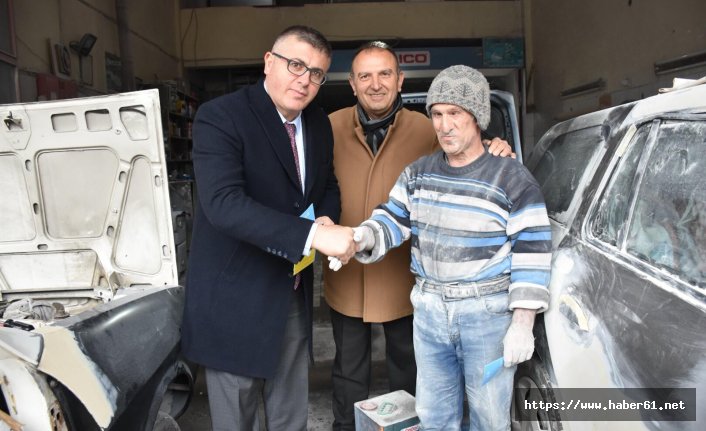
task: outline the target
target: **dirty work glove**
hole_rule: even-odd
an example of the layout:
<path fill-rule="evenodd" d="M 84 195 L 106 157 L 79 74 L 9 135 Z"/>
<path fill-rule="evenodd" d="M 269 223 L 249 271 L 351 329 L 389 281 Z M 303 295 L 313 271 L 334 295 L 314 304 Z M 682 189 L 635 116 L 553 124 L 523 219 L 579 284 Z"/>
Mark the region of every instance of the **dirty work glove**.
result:
<path fill-rule="evenodd" d="M 338 271 L 342 266 L 342 262 L 336 257 L 330 256 L 328 257 L 329 263 L 329 268 L 334 271 Z"/>
<path fill-rule="evenodd" d="M 363 225 L 358 227 L 353 228 L 353 238 L 356 243 L 356 249 L 358 252 L 368 250 L 372 250 L 375 245 L 375 238 L 373 230 L 368 226 Z"/>
<path fill-rule="evenodd" d="M 534 318 L 531 322 L 519 322 L 513 321 L 510 326 L 503 340 L 504 350 L 504 366 L 509 367 L 528 360 L 532 357 L 534 349 L 533 322 Z"/>

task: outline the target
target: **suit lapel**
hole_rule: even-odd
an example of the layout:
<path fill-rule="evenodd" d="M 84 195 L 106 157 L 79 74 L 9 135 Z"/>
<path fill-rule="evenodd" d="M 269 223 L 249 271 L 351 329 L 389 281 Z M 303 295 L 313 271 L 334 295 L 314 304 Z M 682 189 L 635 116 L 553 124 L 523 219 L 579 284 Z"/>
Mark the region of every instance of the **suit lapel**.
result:
<path fill-rule="evenodd" d="M 275 107 L 271 99 L 264 89 L 263 81 L 261 80 L 256 85 L 249 87 L 249 98 L 252 102 L 251 105 L 269 144 L 271 145 L 282 167 L 286 172 L 288 177 L 295 187 L 301 194 L 301 189 L 289 138 L 287 132 Z M 309 166 L 307 163 L 307 170 Z"/>

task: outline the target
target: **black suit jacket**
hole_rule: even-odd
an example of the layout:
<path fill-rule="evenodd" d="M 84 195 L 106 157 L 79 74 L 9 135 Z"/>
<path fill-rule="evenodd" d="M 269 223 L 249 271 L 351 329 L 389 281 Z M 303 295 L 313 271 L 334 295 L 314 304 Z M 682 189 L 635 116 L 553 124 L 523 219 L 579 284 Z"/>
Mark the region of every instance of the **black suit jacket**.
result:
<path fill-rule="evenodd" d="M 298 217 L 310 204 L 314 204 L 316 216 L 327 215 L 337 223 L 340 211 L 340 194 L 333 170 L 333 139 L 330 123 L 322 109 L 311 105 L 303 111 L 306 173 L 305 192 L 301 191 L 288 135 L 272 101 L 261 82 L 205 103 L 198 110 L 193 127 L 193 158 L 198 200 L 196 207 L 188 267 L 185 308 L 182 331 L 182 349 L 187 358 L 205 366 L 239 375 L 262 378 L 272 378 L 277 366 L 293 288 L 292 265 L 300 259 L 312 222 Z M 303 272 L 301 286 L 305 299 L 308 327 L 311 336 L 313 271 L 310 267 Z"/>

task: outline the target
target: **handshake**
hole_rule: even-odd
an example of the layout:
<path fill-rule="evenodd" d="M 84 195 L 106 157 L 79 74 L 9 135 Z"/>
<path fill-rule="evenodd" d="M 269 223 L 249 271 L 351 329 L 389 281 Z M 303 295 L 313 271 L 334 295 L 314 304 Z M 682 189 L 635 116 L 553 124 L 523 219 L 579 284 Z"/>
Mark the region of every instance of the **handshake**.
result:
<path fill-rule="evenodd" d="M 315 220 L 319 225 L 314 236 L 311 247 L 328 256 L 329 266 L 332 270 L 337 271 L 353 257 L 358 252 L 372 249 L 375 244 L 374 234 L 371 228 L 366 226 L 361 226 L 353 228 L 345 226 L 336 225 L 327 217 L 320 217 Z"/>

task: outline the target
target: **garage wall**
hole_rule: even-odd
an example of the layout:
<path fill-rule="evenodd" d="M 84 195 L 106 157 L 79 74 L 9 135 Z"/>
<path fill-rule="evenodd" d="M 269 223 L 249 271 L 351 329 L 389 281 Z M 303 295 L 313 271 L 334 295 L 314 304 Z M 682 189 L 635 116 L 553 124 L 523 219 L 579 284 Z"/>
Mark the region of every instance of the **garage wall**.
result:
<path fill-rule="evenodd" d="M 179 9 L 179 0 L 125 0 L 127 5 L 135 76 L 145 81 L 182 77 L 180 57 L 186 67 L 206 67 L 259 65 L 277 33 L 288 25 L 305 23 L 319 29 L 332 41 L 405 38 L 418 39 L 474 38 L 492 36 L 525 38 L 527 63 L 524 78 L 527 83 L 528 113 L 524 120 L 524 142 L 528 148 L 553 124 L 563 119 L 653 94 L 658 87 L 667 85 L 674 76 L 706 76 L 706 66 L 660 75 L 654 73 L 654 63 L 706 50 L 706 0 L 537 0 L 353 3 L 314 4 L 297 7 L 236 7 Z M 15 0 L 14 7 L 21 99 L 25 101 L 37 99 L 36 75 L 53 73 L 49 40 L 67 46 L 86 32 L 94 33 L 99 39 L 91 54 L 93 61 L 93 83 L 79 86 L 80 95 L 107 92 L 105 53 L 120 55 L 115 14 L 115 0 Z M 581 95 L 562 97 L 560 92 L 602 79 L 602 88 Z M 70 50 L 72 69 L 69 77 L 79 82 L 79 57 Z"/>
<path fill-rule="evenodd" d="M 313 4 L 300 7 L 257 8 L 241 7 L 185 9 L 181 11 L 178 32 L 183 39 L 183 58 L 186 67 L 234 66 L 259 64 L 277 33 L 290 24 L 305 23 L 319 29 L 332 41 L 405 38 L 410 39 L 437 38 L 471 38 L 493 36 L 525 36 L 527 62 L 524 76 L 527 86 L 527 114 L 523 119 L 525 147 L 529 150 L 550 126 L 563 119 L 655 94 L 658 88 L 669 85 L 674 76 L 706 76 L 705 66 L 656 76 L 653 63 L 706 50 L 706 26 L 702 23 L 706 13 L 706 2 L 702 0 L 591 0 L 519 0 L 515 1 L 401 2 L 372 4 L 360 3 Z M 561 91 L 600 81 L 600 89 L 562 98 Z"/>
<path fill-rule="evenodd" d="M 21 101 L 32 101 L 43 96 L 37 94 L 36 79 L 40 74 L 53 74 L 52 52 L 57 44 L 68 47 L 71 41 L 78 41 L 84 33 L 91 33 L 97 36 L 97 42 L 90 53 L 93 72 L 78 89 L 79 95 L 104 93 L 109 90 L 106 77 L 106 53 L 120 57 L 116 16 L 115 0 L 14 0 L 14 10 L 17 45 L 17 62 L 20 75 Z M 176 20 L 179 7 L 179 0 L 126 0 L 132 53 L 135 76 L 145 81 L 160 79 L 173 79 L 180 76 L 179 54 L 177 48 Z M 62 76 L 80 83 L 79 56 L 69 48 L 71 69 L 70 74 Z"/>
<path fill-rule="evenodd" d="M 667 2 L 659 0 L 525 0 L 529 5 L 531 25 L 526 36 L 533 46 L 533 55 L 526 67 L 531 80 L 530 109 L 533 113 L 536 139 L 552 124 L 560 120 L 655 94 L 658 87 L 669 86 L 675 76 L 706 76 L 706 66 L 660 75 L 655 74 L 654 63 L 689 54 L 706 51 L 706 0 L 674 0 Z M 595 91 L 571 97 L 562 97 L 559 92 L 599 80 L 604 80 L 604 87 Z"/>
<path fill-rule="evenodd" d="M 251 7 L 219 7 L 188 9 L 180 11 L 179 32 L 183 38 L 183 59 L 186 67 L 235 66 L 261 63 L 264 53 L 269 50 L 274 39 L 279 32 L 290 25 L 303 24 L 311 26 L 322 32 L 331 41 L 337 41 L 404 38 L 412 39 L 439 38 L 474 38 L 491 36 L 506 37 L 521 37 L 523 33 L 521 1 L 467 1 L 433 2 L 357 3 L 315 4 L 296 7 L 259 8 Z"/>

